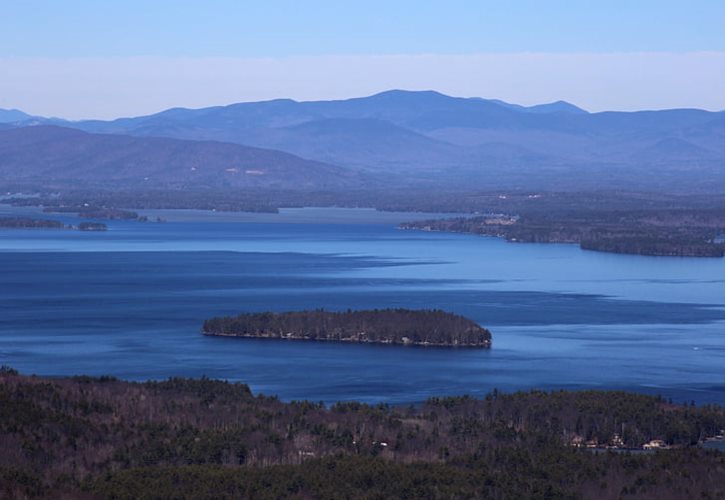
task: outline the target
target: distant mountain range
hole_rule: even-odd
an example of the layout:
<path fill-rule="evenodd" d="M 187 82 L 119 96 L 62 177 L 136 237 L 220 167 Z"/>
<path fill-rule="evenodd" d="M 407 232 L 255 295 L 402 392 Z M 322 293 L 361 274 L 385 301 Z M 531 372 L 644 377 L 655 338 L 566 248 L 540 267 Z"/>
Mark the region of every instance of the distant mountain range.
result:
<path fill-rule="evenodd" d="M 0 108 L 0 124 L 7 124 L 16 122 L 20 122 L 32 119 L 33 117 L 19 110 L 15 109 L 4 109 Z"/>
<path fill-rule="evenodd" d="M 208 189 L 273 188 L 278 189 L 341 188 L 360 185 L 361 176 L 344 168 L 304 159 L 287 153 L 212 141 L 191 141 L 163 138 L 134 137 L 121 135 L 91 134 L 78 130 L 54 126 L 33 126 L 0 131 L 0 179 L 9 184 L 23 184 L 50 187 L 81 187 L 148 189 L 170 188 L 187 189 Z"/>
<path fill-rule="evenodd" d="M 340 167 L 339 172 L 398 185 L 436 185 L 473 188 L 573 189 L 610 188 L 665 190 L 725 190 L 725 113 L 686 109 L 655 111 L 590 113 L 565 101 L 526 107 L 495 100 L 450 97 L 433 91 L 410 91 L 394 90 L 367 97 L 333 101 L 298 102 L 286 99 L 195 109 L 174 108 L 153 115 L 107 121 L 94 120 L 74 122 L 33 118 L 14 120 L 15 127 L 28 123 L 56 124 L 96 134 L 170 138 L 191 141 L 213 141 L 278 150 L 324 164 L 324 168 Z M 322 180 L 310 174 L 308 186 Z"/>

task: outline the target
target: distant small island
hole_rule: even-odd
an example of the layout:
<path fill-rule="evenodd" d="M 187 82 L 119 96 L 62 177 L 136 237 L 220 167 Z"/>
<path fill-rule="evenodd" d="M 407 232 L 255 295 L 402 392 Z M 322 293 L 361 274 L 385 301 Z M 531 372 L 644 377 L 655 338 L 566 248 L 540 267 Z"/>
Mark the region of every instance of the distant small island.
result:
<path fill-rule="evenodd" d="M 78 225 L 78 229 L 82 231 L 107 231 L 107 225 L 103 223 L 93 222 L 82 222 Z"/>
<path fill-rule="evenodd" d="M 55 220 L 14 217 L 4 217 L 0 219 L 0 228 L 13 229 L 64 229 L 65 227 L 63 223 Z"/>
<path fill-rule="evenodd" d="M 271 312 L 245 313 L 237 316 L 212 318 L 204 322 L 202 334 L 212 336 L 353 342 L 360 343 L 454 347 L 472 347 L 491 348 L 491 333 L 473 321 L 461 316 L 439 310 L 382 309 L 336 312 L 316 310 L 277 313 Z"/>
<path fill-rule="evenodd" d="M 78 226 L 66 225 L 60 221 L 47 219 L 40 219 L 13 217 L 0 218 L 0 228 L 9 229 L 77 229 L 81 231 L 107 231 L 107 224 L 96 222 L 81 222 Z"/>

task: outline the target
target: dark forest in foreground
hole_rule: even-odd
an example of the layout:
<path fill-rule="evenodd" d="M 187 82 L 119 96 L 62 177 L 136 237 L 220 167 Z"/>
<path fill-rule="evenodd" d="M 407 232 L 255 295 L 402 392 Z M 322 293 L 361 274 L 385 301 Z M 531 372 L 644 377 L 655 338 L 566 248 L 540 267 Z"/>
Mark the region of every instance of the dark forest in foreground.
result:
<path fill-rule="evenodd" d="M 725 427 L 725 410 L 716 406 L 676 405 L 656 397 L 607 391 L 499 394 L 495 391 L 482 400 L 465 397 L 433 398 L 416 407 L 371 406 L 355 403 L 340 403 L 328 408 L 315 402 L 282 402 L 274 397 L 252 394 L 246 385 L 209 380 L 173 379 L 161 382 L 127 383 L 110 377 L 54 379 L 23 376 L 4 368 L 0 375 L 0 497 L 146 498 L 173 497 L 313 497 L 334 498 L 373 497 L 614 498 L 631 496 L 669 498 L 697 497 L 712 498 L 725 494 L 725 454 L 696 446 Z M 654 439 L 670 447 L 656 452 L 628 451 L 624 448 L 639 448 Z M 588 442 L 594 449 L 575 445 Z"/>

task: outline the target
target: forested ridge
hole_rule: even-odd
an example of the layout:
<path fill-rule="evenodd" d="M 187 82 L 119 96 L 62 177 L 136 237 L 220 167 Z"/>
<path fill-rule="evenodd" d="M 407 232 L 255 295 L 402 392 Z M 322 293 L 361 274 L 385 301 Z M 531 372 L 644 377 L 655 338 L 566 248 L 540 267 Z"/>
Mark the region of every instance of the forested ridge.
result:
<path fill-rule="evenodd" d="M 13 206 L 43 206 L 49 211 L 76 212 L 80 215 L 102 212 L 129 212 L 129 208 L 140 209 L 158 209 L 191 208 L 205 210 L 259 212 L 277 212 L 280 207 L 371 207 L 385 211 L 481 214 L 494 213 L 517 214 L 528 217 L 546 216 L 550 218 L 587 220 L 617 215 L 640 214 L 650 219 L 664 214 L 668 218 L 682 214 L 686 216 L 695 212 L 707 213 L 722 210 L 725 205 L 725 195 L 678 195 L 619 191 L 545 192 L 518 191 L 442 190 L 427 191 L 390 189 L 348 189 L 342 193 L 328 190 L 300 191 L 272 189 L 238 190 L 233 191 L 209 189 L 197 191 L 177 190 L 128 190 L 116 185 L 113 190 L 65 189 L 45 190 L 31 184 L 11 184 L 0 182 L 0 191 L 38 194 L 31 197 L 18 197 L 4 200 Z"/>
<path fill-rule="evenodd" d="M 287 99 L 232 104 L 199 109 L 170 109 L 156 114 L 106 121 L 61 121 L 36 117 L 0 132 L 0 180 L 7 182 L 31 182 L 50 189 L 88 187 L 174 190 L 286 188 L 296 190 L 328 188 L 344 195 L 357 186 L 386 187 L 400 192 L 457 188 L 529 190 L 558 189 L 641 189 L 664 192 L 720 192 L 724 181 L 725 135 L 721 113 L 692 109 L 627 112 L 590 113 L 567 103 L 553 103 L 529 108 L 481 98 L 459 98 L 432 91 L 391 90 L 354 99 L 297 102 Z"/>
<path fill-rule="evenodd" d="M 662 256 L 719 257 L 725 256 L 725 244 L 721 239 L 725 232 L 725 209 L 715 209 L 639 210 L 635 211 L 607 210 L 593 212 L 583 210 L 553 213 L 528 213 L 521 215 L 494 214 L 403 223 L 400 228 L 467 233 L 504 238 L 508 241 L 528 243 L 577 243 L 584 249 L 604 252 Z"/>
<path fill-rule="evenodd" d="M 212 318 L 204 322 L 202 332 L 207 335 L 266 338 L 335 341 L 442 346 L 463 346 L 490 347 L 491 333 L 473 321 L 458 315 L 438 310 L 380 309 L 333 312 L 319 309 L 305 311 L 244 313 L 236 316 Z"/>
<path fill-rule="evenodd" d="M 282 497 L 357 498 L 485 497 L 496 498 L 642 498 L 714 498 L 725 493 L 725 454 L 696 447 L 697 442 L 725 428 L 725 411 L 717 406 L 676 405 L 656 397 L 611 391 L 494 393 L 480 400 L 463 396 L 431 399 L 420 405 L 403 407 L 372 406 L 356 403 L 339 403 L 330 407 L 306 401 L 284 403 L 273 397 L 253 394 L 246 385 L 203 379 L 171 379 L 161 382 L 129 383 L 109 377 L 44 378 L 23 376 L 5 368 L 0 377 L 0 497 L 177 498 L 278 498 Z M 617 433 L 627 446 L 637 447 L 650 440 L 661 439 L 673 448 L 649 454 L 591 451 L 570 445 L 578 438 L 609 443 Z"/>

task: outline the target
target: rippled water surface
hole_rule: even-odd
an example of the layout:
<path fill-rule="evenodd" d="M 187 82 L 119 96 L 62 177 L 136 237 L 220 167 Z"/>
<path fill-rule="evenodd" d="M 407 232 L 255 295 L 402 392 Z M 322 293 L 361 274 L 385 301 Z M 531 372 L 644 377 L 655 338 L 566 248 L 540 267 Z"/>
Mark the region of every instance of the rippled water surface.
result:
<path fill-rule="evenodd" d="M 188 211 L 147 212 L 168 222 L 110 222 L 107 233 L 47 230 L 0 230 L 0 363 L 40 375 L 107 374 L 135 380 L 204 375 L 249 383 L 252 389 L 289 399 L 386 401 L 392 403 L 417 402 L 430 396 L 467 393 L 481 396 L 492 389 L 619 388 L 660 394 L 678 400 L 725 403 L 725 259 L 663 258 L 617 255 L 583 251 L 573 245 L 525 245 L 472 236 L 396 230 L 397 222 L 427 215 L 378 213 L 370 210 L 322 209 L 290 209 L 278 214 L 228 214 Z M 402 347 L 202 337 L 199 327 L 206 317 L 245 311 L 317 308 L 333 309 L 383 307 L 440 308 L 466 315 L 492 330 L 495 339 L 491 350 Z M 38 215 L 36 210 L 0 206 L 0 215 Z M 75 217 L 47 215 L 74 224 Z"/>

